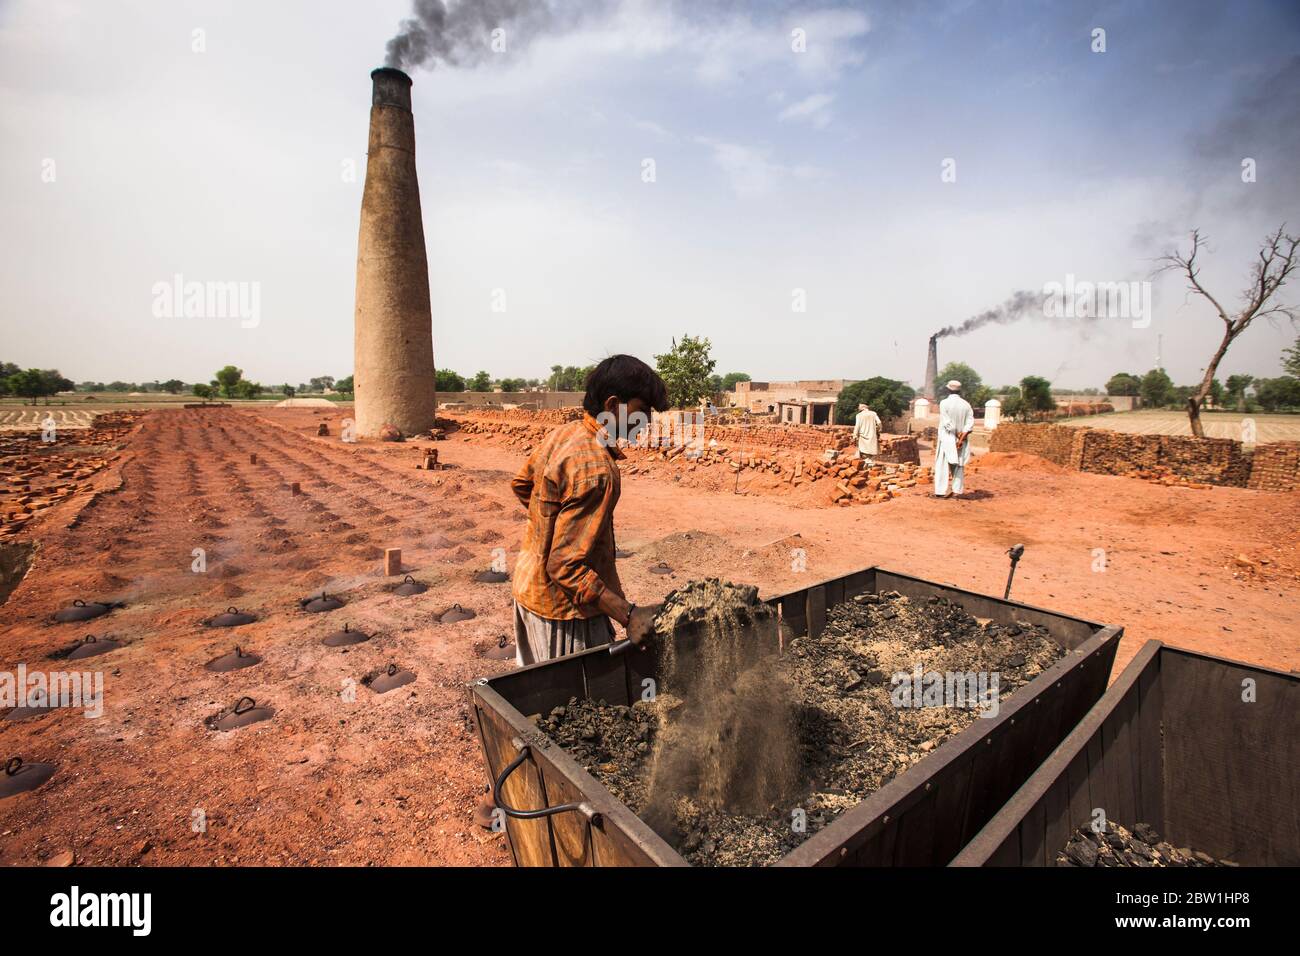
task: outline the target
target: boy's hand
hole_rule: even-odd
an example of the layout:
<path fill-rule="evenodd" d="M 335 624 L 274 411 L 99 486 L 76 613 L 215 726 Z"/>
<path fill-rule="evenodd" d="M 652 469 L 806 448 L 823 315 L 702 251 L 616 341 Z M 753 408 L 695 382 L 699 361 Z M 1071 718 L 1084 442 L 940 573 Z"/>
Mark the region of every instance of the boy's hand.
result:
<path fill-rule="evenodd" d="M 654 632 L 654 620 L 662 607 L 661 603 L 655 605 L 634 607 L 626 626 L 626 636 L 633 644 L 643 648 Z"/>

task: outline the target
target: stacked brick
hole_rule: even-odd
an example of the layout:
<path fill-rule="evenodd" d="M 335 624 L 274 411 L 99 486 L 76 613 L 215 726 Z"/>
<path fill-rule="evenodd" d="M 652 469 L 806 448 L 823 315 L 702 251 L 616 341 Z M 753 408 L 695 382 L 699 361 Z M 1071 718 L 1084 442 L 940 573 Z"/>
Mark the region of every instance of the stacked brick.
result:
<path fill-rule="evenodd" d="M 89 429 L 61 429 L 56 432 L 56 442 L 43 442 L 39 431 L 9 434 L 0 439 L 0 539 L 18 535 L 40 513 L 81 492 L 90 492 L 88 480 L 111 461 L 111 456 L 83 454 L 80 449 L 111 444 L 125 437 L 143 414 L 134 412 L 111 412 L 96 416 Z"/>
<path fill-rule="evenodd" d="M 715 470 L 738 475 L 747 470 L 769 473 L 780 480 L 766 492 L 779 494 L 805 488 L 825 491 L 831 503 L 844 506 L 883 502 L 928 479 L 933 473 L 915 463 L 891 463 L 880 461 L 869 467 L 864 461 L 846 456 L 792 454 L 769 448 L 733 449 L 722 444 L 710 445 L 698 452 L 678 447 L 663 449 L 629 448 L 625 471 L 630 474 L 655 474 L 664 470 L 664 462 L 675 472 L 673 480 L 689 479 L 691 473 Z"/>
<path fill-rule="evenodd" d="M 1287 441 L 1256 445 L 1247 486 L 1253 489 L 1268 491 L 1292 491 L 1300 489 L 1300 442 Z"/>
<path fill-rule="evenodd" d="M 705 443 L 712 441 L 731 446 L 758 447 L 821 452 L 826 449 L 843 449 L 851 444 L 852 429 L 848 426 L 779 425 L 745 425 L 723 426 L 708 424 L 704 430 Z"/>
<path fill-rule="evenodd" d="M 920 468 L 916 436 L 882 435 L 877 463 L 869 469 L 845 450 L 851 444 L 851 429 L 844 426 L 821 427 L 771 424 L 747 425 L 706 425 L 698 446 L 676 444 L 665 447 L 636 447 L 627 449 L 626 473 L 653 475 L 671 471 L 673 480 L 691 484 L 695 478 L 753 470 L 769 473 L 780 481 L 765 485 L 765 492 L 778 494 L 807 486 L 826 489 L 832 502 L 844 505 L 885 501 L 931 476 L 930 470 Z M 528 453 L 555 425 L 550 420 L 572 410 L 531 411 L 527 410 L 444 410 L 465 435 L 489 434 Z M 698 437 L 688 432 L 685 437 L 693 441 Z"/>
<path fill-rule="evenodd" d="M 1121 475 L 1158 470 L 1161 465 L 1161 436 L 1130 434 L 1099 430 L 1071 429 L 1079 432 L 1082 442 L 1082 454 L 1078 470 L 1096 473 Z"/>
<path fill-rule="evenodd" d="M 1219 486 L 1248 487 L 1264 490 L 1292 490 L 1300 486 L 1300 442 L 1283 442 L 1257 445 L 1252 456 L 1239 442 L 1229 439 L 1158 435 L 1138 435 L 1102 430 L 1051 425 L 1006 423 L 992 433 L 989 450 L 997 452 L 1027 452 L 1074 470 L 1136 477 L 1168 484 L 1182 484 L 1197 487 Z"/>
<path fill-rule="evenodd" d="M 1077 417 L 1108 413 L 1114 411 L 1114 406 L 1107 402 L 1071 402 L 1058 405 L 1055 413 L 1057 417 Z"/>
<path fill-rule="evenodd" d="M 991 452 L 1023 452 L 1036 455 L 1063 467 L 1080 471 L 1083 451 L 1083 435 L 1087 430 L 1067 426 L 1011 423 L 1003 423 L 991 433 L 989 446 Z"/>

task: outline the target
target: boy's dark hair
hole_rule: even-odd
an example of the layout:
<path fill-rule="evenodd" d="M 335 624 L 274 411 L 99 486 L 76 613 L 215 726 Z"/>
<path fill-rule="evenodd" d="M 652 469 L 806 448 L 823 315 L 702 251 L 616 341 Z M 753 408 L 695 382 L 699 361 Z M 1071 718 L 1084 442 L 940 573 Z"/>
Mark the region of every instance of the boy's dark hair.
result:
<path fill-rule="evenodd" d="M 587 377 L 583 408 L 594 417 L 604 411 L 605 400 L 611 395 L 615 395 L 621 403 L 627 403 L 636 397 L 641 399 L 651 408 L 660 412 L 668 410 L 668 397 L 666 385 L 660 376 L 644 362 L 630 355 L 618 354 L 607 358 L 599 363 Z"/>

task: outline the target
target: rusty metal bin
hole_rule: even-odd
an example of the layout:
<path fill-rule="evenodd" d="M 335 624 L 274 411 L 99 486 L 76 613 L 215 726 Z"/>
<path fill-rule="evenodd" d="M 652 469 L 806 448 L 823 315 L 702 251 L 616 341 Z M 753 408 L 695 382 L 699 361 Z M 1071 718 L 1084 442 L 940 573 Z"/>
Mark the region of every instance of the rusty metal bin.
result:
<path fill-rule="evenodd" d="M 973 614 L 1006 625 L 1018 620 L 1040 625 L 1069 653 L 1002 703 L 997 716 L 979 720 L 809 838 L 776 864 L 789 866 L 840 865 L 910 866 L 945 865 L 983 827 L 1102 695 L 1106 687 L 1122 629 L 871 567 L 767 600 L 778 610 L 786 637 L 822 633 L 827 609 L 860 593 L 897 591 L 913 599 L 946 596 Z M 628 705 L 640 698 L 643 678 L 654 676 L 648 654 L 611 655 L 606 648 L 598 648 L 471 683 L 469 693 L 490 782 L 514 766 L 501 787 L 510 807 L 544 811 L 530 820 L 507 816 L 505 824 L 513 859 L 518 866 L 688 866 L 677 852 L 527 719 L 577 697 Z"/>
<path fill-rule="evenodd" d="M 1154 640 L 1147 642 L 1092 710 L 952 863 L 961 866 L 1050 866 L 1075 829 L 1091 822 L 1096 808 L 1104 811 L 1106 819 L 1125 826 L 1148 823 L 1167 841 L 1247 866 L 1300 865 L 1300 676 L 1171 647 Z"/>

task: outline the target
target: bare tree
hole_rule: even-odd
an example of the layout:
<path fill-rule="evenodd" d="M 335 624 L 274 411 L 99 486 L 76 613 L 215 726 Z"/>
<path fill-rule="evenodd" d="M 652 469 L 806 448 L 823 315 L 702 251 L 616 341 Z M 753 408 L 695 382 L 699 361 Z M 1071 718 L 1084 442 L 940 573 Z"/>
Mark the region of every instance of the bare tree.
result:
<path fill-rule="evenodd" d="M 1204 376 L 1199 386 L 1188 399 L 1188 413 L 1192 434 L 1197 437 L 1205 437 L 1200 418 L 1200 407 L 1210 393 L 1218 367 L 1232 342 L 1245 331 L 1256 318 L 1284 316 L 1295 323 L 1297 315 L 1295 307 L 1280 305 L 1274 301 L 1276 295 L 1300 263 L 1300 237 L 1284 234 L 1285 223 L 1264 239 L 1258 258 L 1251 268 L 1251 281 L 1241 294 L 1242 304 L 1235 316 L 1230 316 L 1217 299 L 1202 285 L 1197 257 L 1207 242 L 1198 229 L 1191 232 L 1191 251 L 1185 255 L 1177 250 L 1157 260 L 1163 264 L 1156 271 L 1175 270 L 1185 274 L 1189 284 L 1189 290 L 1203 297 L 1212 305 L 1225 327 L 1223 339 L 1205 370 Z"/>

